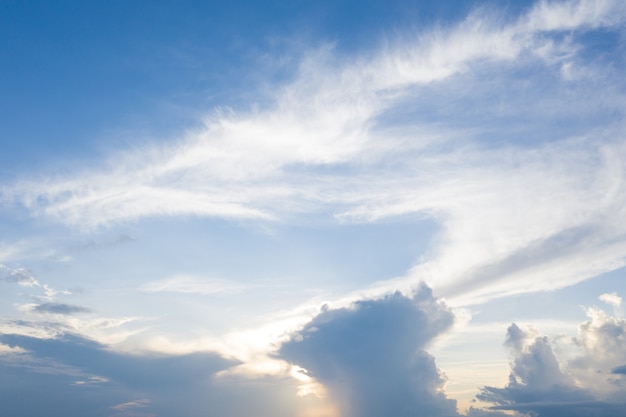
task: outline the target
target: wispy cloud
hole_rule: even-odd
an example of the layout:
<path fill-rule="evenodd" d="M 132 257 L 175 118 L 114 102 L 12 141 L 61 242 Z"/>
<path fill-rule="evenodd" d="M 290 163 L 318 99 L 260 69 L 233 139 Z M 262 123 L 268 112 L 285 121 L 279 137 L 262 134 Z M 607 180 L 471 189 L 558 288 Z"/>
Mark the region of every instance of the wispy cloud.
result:
<path fill-rule="evenodd" d="M 48 302 L 32 306 L 31 311 L 38 313 L 47 313 L 54 314 L 69 315 L 83 313 L 88 313 L 92 311 L 89 308 L 73 305 L 62 303 Z"/>
<path fill-rule="evenodd" d="M 209 278 L 187 275 L 177 275 L 173 277 L 155 281 L 152 281 L 142 285 L 139 290 L 149 292 L 167 292 L 189 294 L 213 295 L 223 293 L 233 293 L 242 291 L 249 288 L 250 286 L 233 281 L 221 279 Z"/>
<path fill-rule="evenodd" d="M 580 27 L 595 27 L 619 25 L 626 12 L 626 7 L 622 2 L 611 0 L 586 0 L 566 1 L 562 2 L 542 0 L 536 4 L 529 13 L 525 23 L 532 30 L 565 30 L 576 29 Z"/>
<path fill-rule="evenodd" d="M 10 261 L 19 254 L 21 247 L 24 243 L 14 244 L 9 244 L 5 242 L 0 242 L 0 262 L 8 262 Z"/>
<path fill-rule="evenodd" d="M 187 133 L 176 145 L 156 146 L 115 156 L 100 172 L 91 170 L 73 177 L 35 182 L 24 182 L 3 189 L 4 200 L 16 198 L 37 214 L 49 216 L 70 224 L 89 226 L 156 215 L 192 214 L 233 218 L 242 217 L 268 219 L 277 217 L 275 202 L 287 200 L 289 209 L 311 191 L 300 192 L 289 178 L 293 166 L 313 167 L 377 159 L 386 155 L 374 155 L 387 147 L 379 144 L 373 132 L 379 116 L 416 93 L 412 88 L 431 84 L 478 68 L 485 63 L 520 59 L 522 52 L 545 52 L 546 41 L 555 46 L 558 41 L 549 37 L 549 32 L 609 25 L 619 20 L 624 11 L 619 2 L 585 1 L 562 4 L 541 3 L 519 21 L 507 24 L 475 14 L 449 31 L 435 30 L 393 43 L 370 56 L 357 57 L 350 63 L 333 56 L 332 48 L 322 48 L 304 59 L 295 82 L 277 88 L 270 107 L 250 112 L 220 111 L 206 118 L 205 128 Z M 388 138 L 389 145 L 399 138 Z M 415 147 L 420 138 L 412 138 Z M 315 182 L 315 174 L 308 178 Z"/>
<path fill-rule="evenodd" d="M 17 346 L 10 346 L 0 343 L 0 356 L 4 355 L 19 354 L 24 353 L 27 351 Z"/>
<path fill-rule="evenodd" d="M 150 402 L 150 400 L 148 399 L 139 399 L 141 400 L 136 400 L 119 404 L 116 405 L 111 407 L 113 409 L 119 411 L 123 411 L 129 409 L 146 407 Z"/>
<path fill-rule="evenodd" d="M 153 216 L 191 215 L 271 221 L 287 219 L 296 214 L 334 212 L 338 221 L 369 222 L 391 217 L 416 215 L 433 217 L 442 227 L 426 260 L 413 268 L 404 281 L 389 284 L 391 290 L 426 279 L 439 293 L 460 303 L 480 302 L 490 298 L 522 292 L 558 288 L 625 265 L 624 176 L 622 163 L 626 150 L 619 140 L 623 135 L 623 99 L 614 86 L 623 84 L 623 76 L 579 57 L 585 43 L 576 36 L 596 28 L 619 31 L 626 12 L 623 2 L 603 0 L 540 2 L 515 21 L 479 10 L 457 25 L 400 37 L 373 51 L 344 59 L 335 55 L 332 46 L 322 47 L 304 57 L 293 81 L 276 87 L 263 101 L 270 104 L 247 111 L 222 109 L 207 116 L 203 127 L 183 134 L 178 142 L 118 153 L 98 168 L 39 181 L 25 180 L 2 188 L 2 200 L 22 203 L 31 213 L 85 229 Z M 180 279 L 149 284 L 143 290 L 214 293 L 222 288 L 235 289 L 231 284 Z M 575 134 L 555 121 L 579 118 L 587 120 Z M 503 94 L 495 103 L 491 82 L 497 82 Z M 512 64 L 527 70 L 523 75 L 510 69 Z M 406 118 L 390 116 L 408 110 Z M 484 109 L 481 115 L 470 110 L 477 107 Z M 445 112 L 451 104 L 458 112 Z M 560 278 L 546 281 L 546 274 Z"/>
<path fill-rule="evenodd" d="M 21 286 L 26 287 L 40 287 L 41 285 L 37 279 L 25 268 L 10 268 L 0 264 L 0 281 L 11 283 L 15 283 Z"/>
<path fill-rule="evenodd" d="M 50 314 L 42 315 L 38 314 L 34 316 L 30 315 L 28 319 L 0 319 L 0 333 L 7 335 L 16 335 L 41 339 L 54 339 L 66 333 L 77 333 L 110 345 L 118 344 L 141 330 L 132 327 L 139 319 L 131 317 L 83 317 L 73 314 Z M 26 304 L 21 306 L 23 312 L 32 314 L 32 310 L 37 304 Z"/>

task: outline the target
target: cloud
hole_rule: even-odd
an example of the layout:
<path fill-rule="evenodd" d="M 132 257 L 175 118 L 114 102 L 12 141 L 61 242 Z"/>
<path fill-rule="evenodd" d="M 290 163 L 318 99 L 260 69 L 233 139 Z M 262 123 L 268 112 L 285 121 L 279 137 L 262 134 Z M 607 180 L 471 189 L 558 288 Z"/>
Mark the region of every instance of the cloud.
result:
<path fill-rule="evenodd" d="M 147 145 L 131 151 L 120 151 L 101 164 L 60 176 L 45 174 L 43 179 L 24 179 L 0 189 L 0 200 L 23 205 L 34 215 L 86 229 L 156 216 L 199 216 L 260 221 L 285 221 L 301 214 L 334 214 L 338 222 L 371 222 L 389 218 L 432 217 L 441 228 L 428 255 L 400 281 L 383 284 L 382 293 L 428 281 L 437 292 L 461 305 L 524 292 L 557 289 L 626 265 L 624 167 L 623 80 L 619 53 L 592 56 L 584 35 L 598 29 L 621 34 L 626 13 L 623 2 L 603 0 L 537 2 L 515 19 L 480 9 L 457 23 L 399 36 L 374 49 L 342 57 L 328 44 L 309 49 L 290 80 L 274 86 L 249 109 L 219 109 L 204 117 L 202 127 L 182 133 L 175 142 Z M 545 274 L 563 278 L 546 282 Z"/>
<path fill-rule="evenodd" d="M 139 290 L 149 292 L 166 292 L 190 294 L 215 295 L 215 294 L 239 292 L 248 288 L 248 286 L 237 282 L 220 279 L 209 279 L 200 277 L 185 275 L 177 275 L 173 277 L 161 280 L 149 282 L 142 285 Z"/>
<path fill-rule="evenodd" d="M 598 298 L 602 301 L 614 307 L 619 307 L 621 306 L 622 298 L 618 296 L 615 292 L 611 293 L 603 294 Z"/>
<path fill-rule="evenodd" d="M 540 0 L 532 9 L 528 15 L 527 25 L 533 30 L 551 31 L 554 30 L 567 30 L 579 28 L 582 26 L 595 27 L 618 25 L 626 12 L 626 8 L 622 2 L 614 0 L 592 0 L 560 1 L 554 1 Z"/>
<path fill-rule="evenodd" d="M 113 406 L 111 408 L 118 411 L 123 411 L 128 409 L 145 407 L 150 403 L 150 399 L 141 399 L 139 400 L 138 400 L 127 402 Z"/>
<path fill-rule="evenodd" d="M 565 402 L 549 401 L 544 402 L 526 403 L 504 406 L 494 407 L 495 410 L 501 409 L 521 412 L 528 416 L 539 417 L 622 417 L 625 415 L 623 403 L 617 404 L 598 401 L 569 401 Z"/>
<path fill-rule="evenodd" d="M 70 315 L 82 313 L 87 313 L 91 312 L 91 309 L 84 307 L 61 303 L 51 302 L 47 302 L 32 307 L 31 311 L 38 313 L 45 313 L 65 315 Z"/>
<path fill-rule="evenodd" d="M 0 264 L 0 281 L 15 283 L 21 286 L 26 287 L 37 287 L 42 285 L 33 276 L 27 269 L 23 268 L 10 268 Z"/>
<path fill-rule="evenodd" d="M 548 401 L 554 404 L 562 404 L 583 402 L 587 403 L 594 400 L 593 396 L 576 386 L 573 379 L 562 372 L 547 337 L 537 337 L 533 338 L 531 334 L 520 329 L 517 325 L 512 324 L 507 331 L 507 337 L 505 345 L 512 351 L 514 358 L 508 385 L 504 388 L 484 387 L 478 398 L 483 401 L 497 404 L 496 408 L 505 409 L 532 409 L 533 405 L 548 405 Z"/>
<path fill-rule="evenodd" d="M 23 353 L 26 351 L 25 350 L 18 347 L 13 347 L 0 343 L 0 355 L 6 355 Z"/>
<path fill-rule="evenodd" d="M 135 242 L 137 240 L 127 234 L 122 233 L 113 238 L 108 238 L 110 239 L 100 241 L 94 240 L 88 240 L 80 244 L 70 246 L 65 249 L 66 254 L 59 253 L 58 256 L 62 256 L 62 259 L 70 260 L 78 253 L 89 251 L 115 248 L 122 245 Z"/>
<path fill-rule="evenodd" d="M 28 415 L 29 404 L 10 400 L 11 396 L 5 394 L 17 392 L 24 393 L 32 389 L 48 392 L 56 395 L 46 395 L 39 399 L 40 407 L 59 410 L 57 416 L 72 409 L 72 415 L 105 416 L 111 414 L 111 407 L 118 406 L 117 411 L 128 411 L 130 406 L 123 409 L 118 405 L 142 400 L 148 413 L 164 405 L 168 397 L 171 401 L 182 395 L 186 389 L 196 389 L 210 381 L 211 376 L 231 363 L 211 353 L 176 356 L 146 356 L 117 353 L 98 343 L 75 335 L 65 334 L 57 338 L 46 340 L 22 336 L 3 334 L 0 338 L 5 345 L 26 349 L 31 360 L 2 364 L 5 370 L 10 369 L 14 384 L 16 380 L 22 381 L 19 391 L 5 382 L 0 381 L 0 390 L 6 400 L 0 406 L 3 415 Z M 85 380 L 95 375 L 99 376 L 100 384 L 75 384 L 77 378 Z M 187 415 L 183 404 L 175 404 L 180 407 L 181 415 Z M 144 397 L 136 399 L 131 398 L 143 392 Z M 158 412 L 159 416 L 172 416 L 176 415 Z M 84 401 L 75 401 L 85 396 Z"/>
<path fill-rule="evenodd" d="M 626 365 L 622 365 L 614 368 L 611 371 L 611 373 L 616 374 L 622 374 L 626 375 Z"/>
<path fill-rule="evenodd" d="M 109 380 L 103 377 L 90 375 L 86 378 L 74 381 L 73 385 L 79 385 L 96 384 L 100 384 L 104 383 L 109 382 Z"/>
<path fill-rule="evenodd" d="M 610 305 L 614 308 L 616 312 L 620 312 L 621 307 L 622 303 L 622 298 L 617 295 L 618 294 L 614 292 L 612 293 L 603 294 L 598 298 L 602 301 Z"/>
<path fill-rule="evenodd" d="M 80 336 L 65 333 L 48 340 L 25 336 L 2 334 L 0 338 L 2 345 L 21 350 L 19 361 L 12 361 L 0 355 L 0 414 L 5 415 L 46 415 L 57 416 L 78 415 L 88 417 L 129 417 L 133 416 L 188 417 L 203 415 L 214 417 L 239 417 L 243 415 L 253 415 L 261 417 L 291 417 L 299 415 L 295 382 L 289 377 L 248 379 L 232 375 L 222 379 L 216 375 L 236 363 L 209 352 L 181 355 L 157 355 L 137 352 L 133 354 L 116 352 L 109 347 Z M 37 392 L 37 401 L 32 401 L 32 392 Z"/>
<path fill-rule="evenodd" d="M 438 416 L 456 416 L 456 402 L 447 398 L 443 392 L 445 378 L 436 366 L 434 358 L 425 351 L 430 341 L 450 327 L 453 321 L 453 315 L 447 307 L 435 299 L 428 287 L 421 287 L 411 299 L 396 293 L 377 300 L 358 301 L 352 307 L 333 310 L 324 310 L 301 330 L 295 333 L 289 342 L 282 344 L 278 356 L 305 369 L 306 374 L 325 386 L 331 399 L 337 406 L 341 415 L 346 417 L 357 416 L 361 417 L 389 415 Z"/>
<path fill-rule="evenodd" d="M 510 350 L 513 356 L 508 384 L 502 388 L 488 386 L 483 388 L 477 398 L 482 401 L 494 404 L 492 410 L 511 410 L 538 417 L 548 416 L 602 417 L 616 416 L 626 416 L 626 383 L 620 377 L 622 367 L 618 366 L 626 361 L 626 357 L 623 349 L 626 332 L 626 324 L 623 319 L 611 317 L 599 309 L 587 309 L 589 319 L 580 325 L 574 346 L 580 348 L 580 353 L 571 360 L 559 360 L 553 348 L 555 342 L 546 336 L 538 335 L 536 330 L 523 330 L 514 324 L 509 327 L 505 344 Z"/>
<path fill-rule="evenodd" d="M 19 254 L 23 243 L 17 243 L 8 244 L 4 242 L 0 241 L 0 262 L 7 262 L 11 260 Z M 1 190 L 0 195 L 1 197 Z"/>
<path fill-rule="evenodd" d="M 145 328 L 142 327 L 138 329 L 129 326 L 139 321 L 137 317 L 86 317 L 82 315 L 49 314 L 43 315 L 29 315 L 30 320 L 5 318 L 0 320 L 0 334 L 17 335 L 45 340 L 58 338 L 67 332 L 79 334 L 85 337 L 97 340 L 101 343 L 114 345 L 119 344 L 135 335 Z M 37 305 L 31 304 L 21 305 L 20 310 L 26 313 L 30 313 L 32 308 Z"/>
<path fill-rule="evenodd" d="M 404 102 L 416 86 L 427 86 L 467 72 L 480 65 L 518 59 L 523 51 L 545 50 L 543 34 L 550 31 L 610 25 L 624 13 L 618 2 L 569 2 L 570 6 L 542 2 L 517 22 L 504 26 L 496 20 L 474 14 L 448 31 L 434 30 L 393 43 L 371 54 L 346 60 L 333 56 L 332 48 L 324 47 L 309 54 L 302 62 L 295 80 L 275 89 L 268 108 L 240 113 L 222 109 L 207 117 L 204 128 L 186 133 L 177 144 L 151 147 L 118 156 L 99 172 L 91 169 L 73 177 L 37 182 L 27 181 L 3 189 L 4 200 L 18 199 L 35 213 L 80 226 L 90 226 L 157 215 L 197 215 L 230 218 L 272 219 L 278 217 L 276 202 L 286 203 L 279 211 L 297 209 L 308 200 L 316 206 L 326 201 L 312 189 L 299 191 L 299 181 L 289 181 L 292 166 L 299 165 L 305 169 L 330 165 L 368 161 L 378 153 L 384 158 L 400 138 L 390 138 L 387 145 L 380 146 L 375 128 L 379 124 L 377 118 Z M 412 145 L 420 148 L 420 137 L 415 137 Z"/>
<path fill-rule="evenodd" d="M 583 350 L 583 354 L 569 362 L 569 368 L 578 381 L 584 381 L 586 387 L 597 395 L 618 398 L 626 396 L 626 381 L 614 378 L 613 369 L 626 363 L 626 352 L 623 347 L 626 343 L 626 320 L 620 317 L 612 316 L 597 308 L 586 308 L 588 320 L 580 324 L 578 328 L 578 334 L 575 341 Z"/>
<path fill-rule="evenodd" d="M 107 417 L 158 417 L 158 414 L 152 413 L 148 413 L 136 410 L 136 406 L 132 408 L 126 408 L 119 410 L 115 406 L 111 408 L 117 411 L 117 412 Z M 136 402 L 131 402 L 126 404 L 132 404 Z M 124 403 L 120 405 L 125 405 Z"/>
<path fill-rule="evenodd" d="M 470 407 L 467 412 L 466 415 L 469 417 L 508 417 L 511 415 L 507 413 L 490 410 L 485 410 L 472 407 Z"/>

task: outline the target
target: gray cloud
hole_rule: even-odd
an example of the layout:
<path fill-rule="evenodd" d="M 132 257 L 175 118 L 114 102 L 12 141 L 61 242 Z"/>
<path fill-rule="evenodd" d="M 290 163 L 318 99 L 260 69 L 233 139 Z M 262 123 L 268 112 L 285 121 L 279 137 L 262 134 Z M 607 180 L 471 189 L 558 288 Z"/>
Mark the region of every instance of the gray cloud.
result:
<path fill-rule="evenodd" d="M 490 387 L 483 387 L 477 399 L 494 404 L 491 410 L 502 410 L 517 411 L 527 416 L 538 417 L 626 417 L 626 406 L 623 402 L 603 401 L 597 399 L 589 390 L 578 387 L 571 376 L 562 371 L 547 337 L 533 337 L 513 323 L 508 330 L 505 344 L 512 352 L 514 356 L 508 383 L 504 388 Z"/>
<path fill-rule="evenodd" d="M 293 379 L 268 377 L 251 380 L 240 377 L 219 378 L 215 375 L 235 363 L 210 352 L 184 355 L 127 354 L 116 352 L 109 347 L 77 335 L 65 334 L 55 339 L 42 339 L 25 336 L 0 334 L 0 342 L 8 346 L 22 348 L 26 353 L 19 353 L 19 358 L 6 356 L 0 358 L 0 416 L 31 416 L 44 415 L 54 417 L 80 416 L 87 417 L 146 417 L 150 416 L 167 417 L 235 417 L 248 416 L 271 417 L 293 417 L 296 413 L 296 386 Z"/>
<path fill-rule="evenodd" d="M 614 368 L 611 371 L 611 373 L 616 374 L 622 374 L 626 375 L 626 365 L 622 365 Z"/>
<path fill-rule="evenodd" d="M 88 313 L 92 311 L 91 309 L 85 307 L 67 304 L 51 302 L 40 304 L 32 308 L 32 311 L 39 313 L 49 313 L 56 314 L 69 315 L 83 313 Z"/>
<path fill-rule="evenodd" d="M 0 264 L 0 282 L 4 281 L 10 283 L 15 283 L 21 286 L 31 287 L 35 286 L 39 286 L 40 284 L 27 269 L 23 268 L 10 268 Z"/>
<path fill-rule="evenodd" d="M 611 398 L 621 402 L 626 398 L 626 382 L 615 369 L 619 370 L 626 362 L 626 320 L 618 315 L 613 316 L 598 308 L 594 307 L 586 309 L 588 320 L 578 325 L 578 334 L 574 342 L 583 350 L 582 354 L 568 362 L 569 371 L 575 376 L 578 381 L 584 381 L 586 389 L 590 390 L 599 398 Z"/>
<path fill-rule="evenodd" d="M 71 253 L 77 253 L 94 250 L 113 248 L 129 243 L 136 242 L 135 238 L 126 234 L 119 234 L 114 238 L 102 241 L 89 240 L 81 244 L 70 247 L 68 250 Z"/>
<path fill-rule="evenodd" d="M 424 350 L 430 341 L 450 327 L 453 321 L 453 315 L 447 307 L 437 301 L 427 287 L 422 286 L 411 299 L 397 293 L 378 300 L 356 302 L 353 308 L 323 311 L 280 348 L 280 357 L 307 369 L 310 375 L 327 388 L 331 398 L 339 408 L 341 415 L 346 417 L 415 416 L 456 416 L 456 401 L 447 398 L 443 392 L 444 377 L 436 366 L 434 358 Z"/>
<path fill-rule="evenodd" d="M 511 417 L 510 414 L 507 414 L 503 412 L 488 410 L 478 409 L 473 407 L 469 407 L 471 408 L 466 412 L 467 417 Z"/>
<path fill-rule="evenodd" d="M 626 416 L 625 404 L 621 403 L 611 403 L 600 401 L 572 401 L 556 402 L 545 401 L 543 402 L 536 402 L 524 403 L 493 407 L 494 410 L 508 410 L 521 412 L 530 417 L 621 417 Z"/>

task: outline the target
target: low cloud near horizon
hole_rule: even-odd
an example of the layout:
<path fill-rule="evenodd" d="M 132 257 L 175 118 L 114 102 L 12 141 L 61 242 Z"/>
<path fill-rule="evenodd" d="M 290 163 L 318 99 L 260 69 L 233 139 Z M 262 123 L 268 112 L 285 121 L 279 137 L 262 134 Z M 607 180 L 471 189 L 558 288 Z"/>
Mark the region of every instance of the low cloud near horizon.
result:
<path fill-rule="evenodd" d="M 202 409 L 211 416 L 236 416 L 256 410 L 257 415 L 296 416 L 313 403 L 322 415 L 376 417 L 385 412 L 400 416 L 460 417 L 456 402 L 445 394 L 446 376 L 428 350 L 436 339 L 451 330 L 455 319 L 451 310 L 423 284 L 409 297 L 396 293 L 377 299 L 356 302 L 348 307 L 336 309 L 325 307 L 299 330 L 292 333 L 275 354 L 276 358 L 290 363 L 303 378 L 292 379 L 288 373 L 253 377 L 224 372 L 240 364 L 210 352 L 182 355 L 116 353 L 105 345 L 68 333 L 45 339 L 8 334 L 0 335 L 0 363 L 4 377 L 0 379 L 0 391 L 4 399 L 0 411 L 9 415 L 36 415 L 52 405 L 59 416 L 80 411 L 86 417 L 151 415 L 160 417 L 194 416 Z M 618 417 L 625 415 L 626 378 L 623 371 L 626 355 L 621 347 L 626 330 L 626 319 L 611 316 L 596 307 L 587 309 L 588 320 L 580 324 L 577 338 L 568 341 L 558 336 L 543 336 L 534 328 L 523 329 L 514 323 L 508 328 L 505 345 L 513 357 L 508 385 L 502 387 L 484 386 L 477 397 L 487 408 L 469 408 L 467 415 L 473 417 L 502 417 L 500 410 L 514 411 L 520 416 Z M 41 402 L 27 402 L 22 394 L 26 390 L 45 389 L 48 393 Z M 566 345 L 577 350 L 574 356 L 562 356 Z M 313 388 L 295 397 L 302 382 Z M 83 398 L 81 405 L 72 400 L 77 395 Z M 14 385 L 14 378 L 19 378 L 21 385 Z"/>

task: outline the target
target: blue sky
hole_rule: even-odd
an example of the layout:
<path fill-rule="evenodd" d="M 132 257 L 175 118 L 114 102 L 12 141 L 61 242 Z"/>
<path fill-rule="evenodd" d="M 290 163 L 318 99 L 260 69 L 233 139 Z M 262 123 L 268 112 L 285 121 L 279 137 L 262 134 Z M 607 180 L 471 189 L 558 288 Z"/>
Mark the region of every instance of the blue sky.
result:
<path fill-rule="evenodd" d="M 538 1 L 250 2 L 0 2 L 0 375 L 1 415 L 110 417 L 229 416 L 292 417 L 466 416 L 626 416 L 626 327 L 622 299 L 626 293 L 625 84 L 626 6 L 619 0 Z"/>

